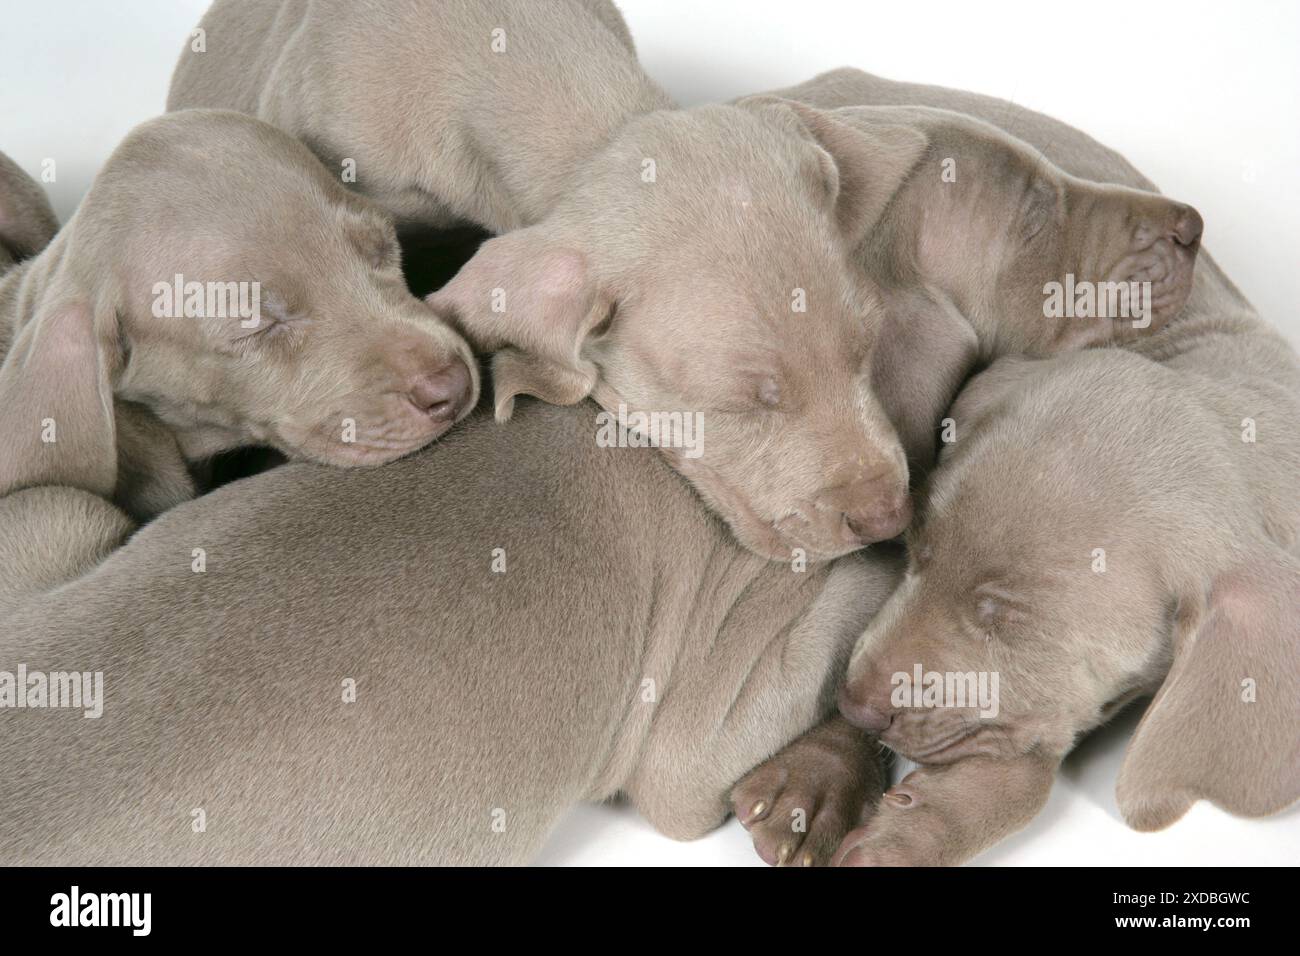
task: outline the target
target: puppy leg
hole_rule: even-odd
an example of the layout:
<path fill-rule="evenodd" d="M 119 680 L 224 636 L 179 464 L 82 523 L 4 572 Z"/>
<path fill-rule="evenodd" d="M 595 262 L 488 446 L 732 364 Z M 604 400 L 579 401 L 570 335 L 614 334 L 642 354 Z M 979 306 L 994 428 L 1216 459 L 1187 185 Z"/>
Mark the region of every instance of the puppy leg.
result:
<path fill-rule="evenodd" d="M 842 838 L 874 808 L 887 780 L 880 743 L 837 715 L 802 736 L 748 774 L 733 789 L 731 797 L 734 814 L 751 834 L 757 852 L 768 864 L 810 866 L 827 864 Z"/>
<path fill-rule="evenodd" d="M 1011 759 L 971 757 L 950 764 L 918 768 L 885 794 L 874 817 L 865 825 L 849 833 L 833 857 L 836 866 L 944 866 L 961 864 L 1027 824 L 1045 805 L 1060 758 L 1028 755 Z"/>
<path fill-rule="evenodd" d="M 103 499 L 78 489 L 62 487 L 28 488 L 0 499 L 0 619 L 4 619 L 24 598 L 50 590 L 91 570 L 124 542 L 134 529 L 134 525 L 124 513 Z"/>

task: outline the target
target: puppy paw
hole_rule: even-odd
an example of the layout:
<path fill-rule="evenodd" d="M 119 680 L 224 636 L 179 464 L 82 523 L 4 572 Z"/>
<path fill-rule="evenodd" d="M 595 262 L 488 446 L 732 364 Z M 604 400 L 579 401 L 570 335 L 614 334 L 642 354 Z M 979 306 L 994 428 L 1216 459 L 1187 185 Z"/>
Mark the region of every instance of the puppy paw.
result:
<path fill-rule="evenodd" d="M 866 805 L 878 795 L 883 776 L 878 749 L 873 741 L 855 729 L 832 725 L 837 719 L 811 731 L 748 774 L 732 790 L 732 807 L 737 818 L 750 833 L 757 853 L 770 866 L 826 866 L 847 832 L 861 821 Z"/>
<path fill-rule="evenodd" d="M 975 756 L 945 764 L 917 768 L 883 795 L 873 818 L 847 835 L 832 859 L 837 866 L 951 866 L 965 863 L 990 846 L 1025 826 L 1045 805 L 1061 755 L 1034 752 L 1008 758 Z"/>

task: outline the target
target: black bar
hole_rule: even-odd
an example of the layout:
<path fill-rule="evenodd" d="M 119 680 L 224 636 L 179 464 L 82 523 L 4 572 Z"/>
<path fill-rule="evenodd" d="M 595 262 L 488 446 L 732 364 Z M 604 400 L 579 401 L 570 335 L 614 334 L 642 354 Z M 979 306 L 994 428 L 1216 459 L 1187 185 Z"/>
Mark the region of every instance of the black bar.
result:
<path fill-rule="evenodd" d="M 771 942 L 788 934 L 807 948 L 853 939 L 868 953 L 889 938 L 978 943 L 1020 939 L 1069 945 L 1096 937 L 1184 941 L 1195 935 L 1231 945 L 1241 934 L 1262 930 L 1274 938 L 1294 925 L 1293 873 L 1285 869 L 989 869 L 795 872 L 629 869 L 611 875 L 587 870 L 137 869 L 0 869 L 0 917 L 6 949 L 27 939 L 80 944 L 250 941 L 333 942 L 410 938 L 488 944 L 519 932 L 543 949 L 610 943 L 611 919 L 621 938 L 665 946 L 691 946 L 695 926 L 706 927 L 712 940 Z M 52 925 L 68 918 L 74 885 L 80 902 L 79 919 L 120 912 L 119 926 Z M 148 934 L 136 935 L 130 916 L 143 928 L 144 896 L 129 910 L 118 895 L 104 903 L 99 894 L 148 894 Z"/>

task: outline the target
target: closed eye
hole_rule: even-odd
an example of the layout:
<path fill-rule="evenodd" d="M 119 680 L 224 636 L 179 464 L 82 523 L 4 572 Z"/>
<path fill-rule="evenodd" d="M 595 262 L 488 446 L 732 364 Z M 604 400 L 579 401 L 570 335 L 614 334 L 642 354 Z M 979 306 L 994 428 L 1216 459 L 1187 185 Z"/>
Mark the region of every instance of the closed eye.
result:
<path fill-rule="evenodd" d="M 763 392 L 757 388 L 719 396 L 707 402 L 708 409 L 719 414 L 751 415 L 764 414 L 781 414 L 785 409 L 782 398 L 779 393 Z"/>
<path fill-rule="evenodd" d="M 229 348 L 222 350 L 242 355 L 254 353 L 267 348 L 280 348 L 299 339 L 303 333 L 302 327 L 310 323 L 306 320 L 298 321 L 287 321 L 269 320 L 263 317 L 256 326 L 246 328 L 236 323 L 237 333 L 231 341 Z"/>
<path fill-rule="evenodd" d="M 987 581 L 976 587 L 973 592 L 972 614 L 975 626 L 988 639 L 1004 635 L 1006 631 L 1024 623 L 1029 620 L 1031 611 L 1030 606 L 1024 595 L 1011 590 L 994 581 Z"/>
<path fill-rule="evenodd" d="M 798 397 L 791 393 L 787 381 L 779 370 L 779 363 L 764 356 L 756 361 L 751 355 L 733 355 L 719 363 L 727 370 L 725 375 L 706 369 L 697 369 L 698 377 L 684 390 L 676 390 L 682 399 L 687 401 L 691 408 L 722 414 L 740 415 L 779 414 L 789 411 Z"/>
<path fill-rule="evenodd" d="M 254 314 L 244 318 L 233 318 L 228 320 L 234 328 L 229 334 L 234 345 L 241 350 L 250 346 L 296 338 L 311 321 L 305 314 L 288 305 L 280 296 L 268 292 L 262 295 L 259 307 Z"/>
<path fill-rule="evenodd" d="M 238 342 L 257 338 L 264 338 L 282 334 L 288 330 L 288 324 L 284 321 L 263 315 L 256 320 L 240 320 L 239 329 L 235 337 Z"/>
<path fill-rule="evenodd" d="M 747 399 L 729 396 L 712 399 L 705 403 L 707 410 L 715 414 L 724 415 L 751 415 L 771 410 L 754 399 Z"/>
<path fill-rule="evenodd" d="M 267 335 L 279 324 L 275 321 L 269 320 L 265 317 L 261 317 L 255 320 L 240 320 L 238 324 L 238 330 L 234 337 L 235 341 L 243 341 Z"/>

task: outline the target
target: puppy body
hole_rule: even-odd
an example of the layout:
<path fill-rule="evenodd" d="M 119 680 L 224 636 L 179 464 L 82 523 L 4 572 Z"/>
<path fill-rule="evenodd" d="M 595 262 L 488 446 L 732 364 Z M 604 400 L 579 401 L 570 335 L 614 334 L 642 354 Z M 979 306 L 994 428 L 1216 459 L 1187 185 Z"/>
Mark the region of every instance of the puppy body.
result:
<path fill-rule="evenodd" d="M 347 161 L 355 164 L 357 190 L 376 200 L 400 220 L 439 228 L 470 221 L 498 234 L 540 221 L 568 187 L 575 170 L 633 115 L 671 107 L 670 99 L 640 69 L 620 14 L 610 3 L 561 0 L 540 4 L 474 0 L 443 2 L 354 3 L 337 0 L 222 0 L 213 5 L 198 26 L 207 34 L 202 52 L 190 42 L 177 65 L 167 105 L 169 110 L 199 107 L 232 108 L 255 115 L 303 139 L 340 176 Z"/>
<path fill-rule="evenodd" d="M 1169 826 L 1200 798 L 1247 817 L 1273 814 L 1300 799 L 1300 714 L 1294 689 L 1300 678 L 1300 486 L 1300 443 L 1284 424 L 1300 413 L 1300 365 L 1281 338 L 1262 328 L 1193 320 L 1152 359 L 1126 350 L 1099 350 L 1042 361 L 1001 360 L 970 384 L 952 411 L 961 438 L 941 460 L 910 544 L 918 556 L 905 582 L 857 644 L 841 706 L 845 714 L 924 767 L 902 782 L 874 820 L 848 838 L 839 856 L 852 864 L 959 864 L 1026 823 L 1046 801 L 1053 770 L 1078 739 L 1137 696 L 1155 694 L 1129 747 L 1117 785 L 1118 805 L 1128 823 L 1143 831 Z M 922 710 L 895 706 L 890 676 L 918 668 L 937 673 L 998 673 L 1002 689 L 997 715 L 987 720 L 968 709 Z"/>
<path fill-rule="evenodd" d="M 827 715 L 852 640 L 894 583 L 897 563 L 886 551 L 798 571 L 744 552 L 653 450 L 598 448 L 593 406 L 561 409 L 528 402 L 506 427 L 480 418 L 419 455 L 365 474 L 291 464 L 174 509 L 141 531 L 100 567 L 56 592 L 30 598 L 8 616 L 0 642 L 0 670 L 48 673 L 70 668 L 104 674 L 103 716 L 92 720 L 70 710 L 7 710 L 1 744 L 0 825 L 7 863 L 519 863 L 534 854 L 561 813 L 574 802 L 625 793 L 659 829 L 679 838 L 698 836 L 724 819 L 728 787 L 749 767 Z M 206 572 L 193 571 L 193 548 L 206 550 Z"/>

